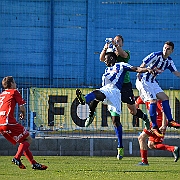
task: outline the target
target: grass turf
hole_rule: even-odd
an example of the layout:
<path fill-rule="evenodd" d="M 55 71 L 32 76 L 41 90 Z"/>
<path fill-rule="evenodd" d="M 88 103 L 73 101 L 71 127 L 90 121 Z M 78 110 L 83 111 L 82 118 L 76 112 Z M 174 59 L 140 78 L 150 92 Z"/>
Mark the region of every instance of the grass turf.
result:
<path fill-rule="evenodd" d="M 153 180 L 170 179 L 175 180 L 180 179 L 180 161 L 174 163 L 173 158 L 167 157 L 149 157 L 149 166 L 137 166 L 137 163 L 140 162 L 140 157 L 124 157 L 123 160 L 117 160 L 116 157 L 98 157 L 76 156 L 36 156 L 35 159 L 40 163 L 47 165 L 48 169 L 43 171 L 37 170 L 32 170 L 31 166 L 27 160 L 22 156 L 22 162 L 26 167 L 28 169 L 20 169 L 15 165 L 11 163 L 12 157 L 8 156 L 0 156 L 0 180 L 5 180 L 9 179 L 18 180 L 60 180 L 58 179 L 65 180 L 113 180 L 117 179 L 132 180 Z"/>

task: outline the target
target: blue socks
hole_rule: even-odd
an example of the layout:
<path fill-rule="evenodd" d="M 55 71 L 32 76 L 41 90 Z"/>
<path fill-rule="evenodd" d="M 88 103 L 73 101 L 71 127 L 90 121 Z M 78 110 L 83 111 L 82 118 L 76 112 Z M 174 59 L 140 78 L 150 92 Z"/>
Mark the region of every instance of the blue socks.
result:
<path fill-rule="evenodd" d="M 153 129 L 155 127 L 157 127 L 157 121 L 156 123 L 157 116 L 156 112 L 157 104 L 155 103 L 151 103 L 150 105 L 149 112 L 152 124 Z"/>
<path fill-rule="evenodd" d="M 162 101 L 162 104 L 164 112 L 169 122 L 172 120 L 173 120 L 170 107 L 169 102 L 169 100 L 164 100 L 166 101 Z"/>
<path fill-rule="evenodd" d="M 157 115 L 156 112 L 157 104 L 153 103 L 149 105 L 151 106 L 150 107 L 149 112 L 152 123 L 152 126 L 155 127 L 155 126 L 157 127 L 156 119 Z M 163 110 L 168 120 L 169 121 L 173 120 L 170 107 L 169 104 L 169 100 L 164 100 L 166 101 L 162 101 Z"/>
<path fill-rule="evenodd" d="M 90 93 L 85 96 L 86 102 L 88 104 L 95 99 L 95 94 L 92 92 Z"/>
<path fill-rule="evenodd" d="M 118 148 L 122 148 L 123 147 L 122 138 L 122 125 L 121 125 L 117 127 L 115 127 L 115 131 L 118 139 Z"/>

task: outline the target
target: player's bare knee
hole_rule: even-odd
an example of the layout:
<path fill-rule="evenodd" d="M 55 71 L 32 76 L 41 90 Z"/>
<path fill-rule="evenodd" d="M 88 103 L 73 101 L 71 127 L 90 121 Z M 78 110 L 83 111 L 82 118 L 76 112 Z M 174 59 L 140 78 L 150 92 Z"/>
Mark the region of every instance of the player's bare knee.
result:
<path fill-rule="evenodd" d="M 149 140 L 148 145 L 148 146 L 150 149 L 154 149 L 154 142 L 150 142 Z"/>
<path fill-rule="evenodd" d="M 135 104 L 131 105 L 128 104 L 128 106 L 127 104 L 129 112 L 133 115 L 136 115 L 137 114 L 137 110 Z"/>
<path fill-rule="evenodd" d="M 32 143 L 32 139 L 30 135 L 24 140 L 27 141 L 30 145 Z"/>
<path fill-rule="evenodd" d="M 118 127 L 122 125 L 121 124 L 120 122 L 113 122 L 114 127 Z"/>
<path fill-rule="evenodd" d="M 145 141 L 146 141 L 145 137 L 142 135 L 141 134 L 138 138 L 139 143 L 141 143 Z"/>
<path fill-rule="evenodd" d="M 141 135 L 138 137 L 138 141 L 141 142 L 142 140 L 142 136 Z"/>
<path fill-rule="evenodd" d="M 130 114 L 135 115 L 136 115 L 136 111 L 131 111 L 130 109 Z"/>
<path fill-rule="evenodd" d="M 114 126 L 114 127 L 118 127 L 121 126 L 120 119 L 120 117 L 118 116 L 112 116 L 112 122 Z"/>

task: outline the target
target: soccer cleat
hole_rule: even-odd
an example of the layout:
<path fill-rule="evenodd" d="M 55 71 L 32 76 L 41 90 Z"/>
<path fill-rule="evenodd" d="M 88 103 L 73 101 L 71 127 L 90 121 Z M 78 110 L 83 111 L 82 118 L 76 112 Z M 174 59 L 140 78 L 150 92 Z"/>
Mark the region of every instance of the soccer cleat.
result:
<path fill-rule="evenodd" d="M 144 123 L 144 125 L 147 130 L 150 129 L 150 121 L 149 120 L 147 115 L 145 116 L 147 117 L 144 121 L 143 119 Z"/>
<path fill-rule="evenodd" d="M 122 160 L 122 159 L 124 155 L 124 148 L 117 148 L 118 152 L 117 157 L 118 160 Z"/>
<path fill-rule="evenodd" d="M 26 167 L 22 164 L 21 160 L 16 160 L 18 159 L 14 158 L 12 159 L 12 163 L 18 166 L 19 166 L 20 169 L 26 169 Z"/>
<path fill-rule="evenodd" d="M 36 164 L 32 164 L 32 169 L 37 170 L 46 170 L 48 167 L 44 165 L 37 163 Z"/>
<path fill-rule="evenodd" d="M 80 104 L 85 105 L 86 101 L 86 100 L 84 96 L 80 90 L 81 89 L 76 89 L 76 95 L 80 103 Z"/>
<path fill-rule="evenodd" d="M 174 149 L 173 155 L 175 159 L 174 158 L 174 162 L 177 162 L 179 158 L 179 147 L 175 146 Z"/>
<path fill-rule="evenodd" d="M 136 165 L 138 166 L 149 166 L 149 164 L 147 163 L 141 162 Z"/>
<path fill-rule="evenodd" d="M 91 117 L 90 115 L 85 122 L 85 127 L 88 127 L 93 121 L 96 115 L 95 111 L 94 113 Z"/>
<path fill-rule="evenodd" d="M 155 128 L 151 128 L 151 131 L 158 137 L 163 138 L 164 136 L 158 128 L 154 127 Z"/>
<path fill-rule="evenodd" d="M 168 121 L 168 125 L 169 127 L 180 128 L 180 124 L 179 124 L 173 120 L 169 122 Z"/>

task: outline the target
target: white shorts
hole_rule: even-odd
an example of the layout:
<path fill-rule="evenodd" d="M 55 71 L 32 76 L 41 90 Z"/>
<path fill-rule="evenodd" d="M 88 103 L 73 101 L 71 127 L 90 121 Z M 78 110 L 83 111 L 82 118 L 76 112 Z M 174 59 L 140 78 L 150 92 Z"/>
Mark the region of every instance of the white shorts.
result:
<path fill-rule="evenodd" d="M 104 86 L 98 90 L 102 91 L 101 92 L 105 94 L 106 98 L 103 102 L 103 104 L 109 105 L 108 106 L 108 110 L 114 112 L 115 112 L 120 115 L 121 113 L 121 94 L 119 89 L 105 86 Z"/>
<path fill-rule="evenodd" d="M 157 82 L 153 82 L 153 83 L 146 81 L 143 79 L 142 78 L 140 82 L 137 78 L 136 83 L 136 88 L 138 89 L 139 93 L 140 96 L 143 101 L 144 102 L 151 101 L 149 100 L 157 99 L 156 95 L 161 92 L 164 92 L 161 88 Z"/>

